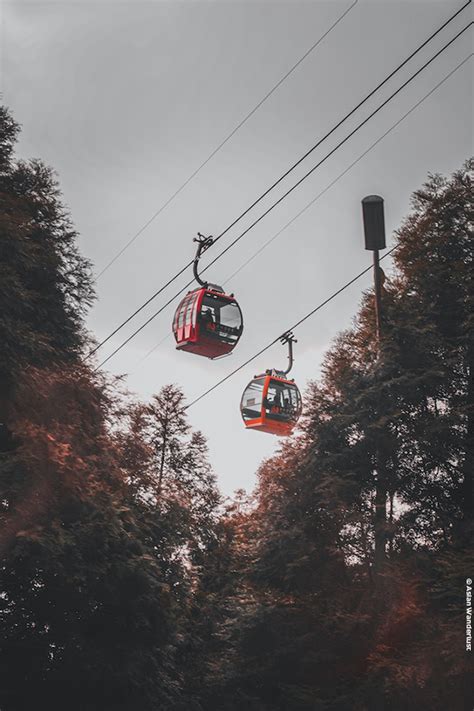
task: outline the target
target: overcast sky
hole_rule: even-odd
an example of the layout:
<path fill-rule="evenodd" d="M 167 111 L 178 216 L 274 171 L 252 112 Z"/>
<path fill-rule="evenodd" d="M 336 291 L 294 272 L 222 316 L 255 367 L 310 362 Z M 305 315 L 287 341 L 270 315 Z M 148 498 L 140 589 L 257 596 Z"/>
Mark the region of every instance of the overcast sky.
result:
<path fill-rule="evenodd" d="M 51 2 L 2 2 L 1 83 L 3 98 L 23 127 L 18 152 L 22 157 L 39 157 L 55 168 L 79 235 L 81 252 L 93 262 L 96 275 L 353 1 L 245 0 L 142 2 L 67 0 Z M 360 0 L 346 16 L 97 283 L 98 299 L 88 318 L 88 326 L 100 341 L 193 256 L 195 232 L 217 235 L 366 94 L 464 3 L 460 0 Z M 369 263 L 371 255 L 363 250 L 360 199 L 373 192 L 384 196 L 388 242 L 408 210 L 410 195 L 431 172 L 452 173 L 473 151 L 473 67 L 471 58 L 226 286 L 236 294 L 244 314 L 245 332 L 233 355 L 216 362 L 176 351 L 171 337 L 144 361 L 144 357 L 169 331 L 176 301 L 105 366 L 113 373 L 128 373 L 128 386 L 144 400 L 170 381 L 181 385 L 190 401 L 267 344 Z M 472 32 L 467 32 L 206 273 L 211 281 L 220 284 L 350 165 L 472 51 Z M 254 374 L 268 367 L 285 367 L 286 351 L 278 344 L 189 411 L 190 422 L 208 436 L 212 462 L 225 494 L 242 487 L 252 490 L 259 461 L 274 452 L 279 440 L 269 435 L 244 431 L 239 414 L 240 393 Z M 298 329 L 293 374 L 303 391 L 308 380 L 318 378 L 322 356 L 339 330 L 347 328 L 371 279 L 369 274 Z M 469 7 L 293 173 L 270 197 L 220 241 L 218 251 L 233 239 L 473 17 Z M 187 272 L 101 351 L 105 356 L 192 277 Z"/>

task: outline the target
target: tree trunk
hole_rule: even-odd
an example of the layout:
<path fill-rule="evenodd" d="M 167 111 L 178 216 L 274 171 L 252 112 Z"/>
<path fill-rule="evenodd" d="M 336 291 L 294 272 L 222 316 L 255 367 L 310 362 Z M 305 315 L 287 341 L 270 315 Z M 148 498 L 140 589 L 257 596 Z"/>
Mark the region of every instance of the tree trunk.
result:
<path fill-rule="evenodd" d="M 160 498 L 163 478 L 165 461 L 166 449 L 167 444 L 168 426 L 168 419 L 166 419 L 163 434 L 162 449 L 161 454 L 161 458 L 159 470 L 157 493 L 158 498 Z"/>
<path fill-rule="evenodd" d="M 386 538 L 387 534 L 386 525 L 386 507 L 387 495 L 386 472 L 380 448 L 377 448 L 377 476 L 375 492 L 375 512 L 374 525 L 375 547 L 375 572 L 377 576 L 380 573 L 386 560 Z"/>

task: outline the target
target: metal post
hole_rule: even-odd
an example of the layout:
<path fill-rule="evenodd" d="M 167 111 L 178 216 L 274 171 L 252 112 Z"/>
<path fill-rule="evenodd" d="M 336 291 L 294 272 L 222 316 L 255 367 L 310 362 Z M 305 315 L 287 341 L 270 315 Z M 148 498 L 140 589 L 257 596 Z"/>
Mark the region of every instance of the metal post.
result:
<path fill-rule="evenodd" d="M 375 302 L 376 333 L 377 347 L 377 352 L 380 356 L 381 338 L 381 333 L 382 329 L 381 322 L 381 317 L 382 303 L 381 299 L 382 291 L 382 287 L 381 270 L 379 264 L 379 250 L 375 249 L 373 252 L 373 262 Z"/>
<path fill-rule="evenodd" d="M 374 294 L 376 329 L 377 358 L 380 358 L 381 352 L 382 324 L 382 273 L 379 263 L 379 250 L 385 248 L 385 233 L 383 199 L 375 194 L 364 198 L 362 202 L 365 242 L 365 248 L 373 252 L 374 280 Z M 388 489 L 387 484 L 386 457 L 381 444 L 382 435 L 378 434 L 376 439 L 375 466 L 376 475 L 374 524 L 375 534 L 375 570 L 376 574 L 380 573 L 386 559 L 387 523 L 387 499 Z"/>

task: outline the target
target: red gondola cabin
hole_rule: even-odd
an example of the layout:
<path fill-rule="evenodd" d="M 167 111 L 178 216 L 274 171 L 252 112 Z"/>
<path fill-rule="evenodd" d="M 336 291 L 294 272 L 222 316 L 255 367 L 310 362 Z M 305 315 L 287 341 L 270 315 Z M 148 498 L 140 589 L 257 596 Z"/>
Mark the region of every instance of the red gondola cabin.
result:
<path fill-rule="evenodd" d="M 279 436 L 287 436 L 291 434 L 301 414 L 302 408 L 302 400 L 300 392 L 293 380 L 288 380 L 283 372 L 274 370 L 255 377 L 249 384 L 243 394 L 241 402 L 241 413 L 246 428 L 269 433 Z"/>
<path fill-rule="evenodd" d="M 177 349 L 191 352 L 212 359 L 225 355 L 231 352 L 238 342 L 243 330 L 243 323 L 241 310 L 233 295 L 226 294 L 219 286 L 209 284 L 188 293 L 183 299 L 176 310 L 173 323 L 173 330 Z"/>

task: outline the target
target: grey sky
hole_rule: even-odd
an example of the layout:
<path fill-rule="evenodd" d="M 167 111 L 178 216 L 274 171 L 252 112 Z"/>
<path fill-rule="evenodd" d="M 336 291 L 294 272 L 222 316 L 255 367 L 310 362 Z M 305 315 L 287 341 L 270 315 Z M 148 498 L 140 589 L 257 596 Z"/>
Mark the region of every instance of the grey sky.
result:
<path fill-rule="evenodd" d="M 287 1 L 153 2 L 24 2 L 2 2 L 2 97 L 23 127 L 18 154 L 43 159 L 57 169 L 64 195 L 80 235 L 80 250 L 93 261 L 98 272 L 278 80 L 352 2 Z M 464 2 L 360 0 L 358 4 L 98 282 L 98 300 L 88 319 L 90 329 L 101 339 L 192 257 L 194 233 L 218 234 L 303 153 Z M 409 211 L 409 197 L 430 172 L 449 173 L 473 152 L 472 59 L 392 132 L 229 284 L 244 311 L 245 333 L 233 356 L 214 362 L 176 351 L 170 338 L 145 361 L 139 361 L 168 332 L 174 310 L 171 306 L 106 366 L 114 373 L 129 372 L 129 387 L 145 399 L 167 382 L 179 382 L 190 400 L 249 357 L 368 264 L 371 256 L 363 250 L 360 199 L 369 192 L 385 196 L 388 236 Z M 472 51 L 472 32 L 465 34 L 207 273 L 212 282 L 221 283 Z M 252 488 L 257 463 L 274 451 L 279 441 L 268 435 L 243 431 L 238 408 L 241 391 L 255 372 L 285 364 L 285 349 L 277 346 L 189 411 L 190 421 L 208 436 L 212 461 L 226 494 L 238 487 Z M 301 386 L 318 376 L 321 358 L 337 331 L 350 325 L 363 289 L 371 283 L 368 275 L 298 330 L 294 375 Z M 272 202 L 473 17 L 470 7 L 289 178 Z M 103 358 L 192 276 L 186 274 L 103 349 Z M 261 213 L 259 208 L 218 244 L 221 249 Z"/>

